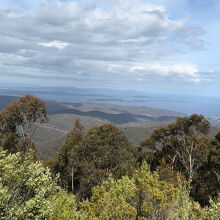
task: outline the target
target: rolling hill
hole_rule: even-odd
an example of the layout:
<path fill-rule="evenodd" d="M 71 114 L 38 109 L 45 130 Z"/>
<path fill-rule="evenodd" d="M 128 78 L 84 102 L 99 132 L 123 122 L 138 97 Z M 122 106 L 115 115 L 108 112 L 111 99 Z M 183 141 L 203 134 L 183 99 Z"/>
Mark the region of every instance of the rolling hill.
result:
<path fill-rule="evenodd" d="M 93 127 L 106 123 L 113 123 L 120 127 L 131 142 L 135 144 L 138 144 L 151 134 L 154 128 L 164 126 L 171 122 L 176 120 L 177 117 L 184 116 L 184 114 L 172 111 L 147 107 L 124 106 L 102 103 L 72 103 L 68 102 L 46 101 L 48 113 L 49 121 L 45 124 L 36 123 L 32 125 L 32 130 L 30 133 L 35 143 L 39 153 L 39 158 L 44 158 L 52 156 L 56 153 L 58 149 L 63 142 L 68 131 L 72 130 L 74 126 L 74 121 L 78 118 L 80 119 L 86 131 Z M 0 110 L 4 108 L 9 103 L 18 99 L 16 96 L 0 96 Z M 214 136 L 218 130 L 218 128 L 212 128 L 212 132 L 211 135 Z"/>

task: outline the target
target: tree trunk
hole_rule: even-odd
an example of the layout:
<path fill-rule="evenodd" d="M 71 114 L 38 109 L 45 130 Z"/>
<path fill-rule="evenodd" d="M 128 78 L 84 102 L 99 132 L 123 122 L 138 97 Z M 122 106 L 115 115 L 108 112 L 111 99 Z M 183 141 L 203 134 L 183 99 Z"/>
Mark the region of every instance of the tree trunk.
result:
<path fill-rule="evenodd" d="M 73 170 L 74 172 L 73 167 L 71 172 L 72 184 L 72 193 L 74 193 L 74 184 L 73 177 L 74 175 L 72 174 L 74 174 Z"/>
<path fill-rule="evenodd" d="M 192 157 L 193 156 L 189 155 L 189 183 L 191 183 L 193 175 L 192 161 Z"/>

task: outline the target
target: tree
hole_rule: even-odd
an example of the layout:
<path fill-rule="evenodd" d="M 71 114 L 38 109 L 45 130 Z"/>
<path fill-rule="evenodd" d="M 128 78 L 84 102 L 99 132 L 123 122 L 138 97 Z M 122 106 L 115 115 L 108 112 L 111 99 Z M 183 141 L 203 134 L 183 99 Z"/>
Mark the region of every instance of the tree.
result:
<path fill-rule="evenodd" d="M 79 160 L 80 159 L 76 158 L 75 152 L 82 144 L 84 137 L 83 135 L 84 129 L 83 125 L 81 124 L 79 119 L 76 119 L 74 125 L 74 129 L 68 133 L 64 142 L 64 143 L 59 150 L 54 161 L 51 163 L 51 167 L 54 173 L 60 173 L 61 177 L 60 182 L 61 185 L 74 193 L 75 192 L 74 181 L 74 175 L 76 171 L 78 164 Z"/>
<path fill-rule="evenodd" d="M 208 145 L 205 145 L 209 139 L 205 136 L 209 133 L 210 127 L 208 120 L 206 120 L 204 116 L 195 114 L 188 117 L 178 118 L 176 122 L 171 124 L 166 127 L 155 129 L 152 134 L 150 138 L 142 143 L 142 147 L 147 147 L 146 143 L 151 143 L 155 154 L 160 154 L 160 160 L 163 156 L 165 158 L 167 163 L 174 169 L 182 172 L 191 183 L 193 176 L 195 172 L 201 164 L 202 161 L 206 159 L 208 150 Z"/>
<path fill-rule="evenodd" d="M 0 219 L 5 220 L 12 219 L 10 220 L 27 219 L 31 220 L 38 219 L 47 219 L 51 216 L 52 212 L 52 198 L 60 189 L 56 183 L 56 179 L 53 179 L 50 172 L 48 168 L 43 167 L 40 162 L 33 162 L 33 154 L 30 150 L 24 157 L 20 153 L 12 154 L 8 154 L 4 151 L 0 150 L 0 215 Z"/>
<path fill-rule="evenodd" d="M 206 141 L 206 145 L 210 146 L 209 147 L 209 151 L 208 151 L 206 159 L 199 168 L 198 167 L 197 173 L 192 183 L 192 187 L 193 189 L 191 194 L 196 201 L 198 201 L 204 206 L 209 204 L 210 197 L 213 199 L 217 198 L 220 192 L 220 141 L 219 136 L 220 138 L 220 132 L 218 132 L 214 140 L 212 140 Z"/>
<path fill-rule="evenodd" d="M 77 132 L 83 133 L 84 131 L 84 126 L 81 124 L 80 119 L 77 118 L 74 123 L 74 131 L 79 131 Z"/>
<path fill-rule="evenodd" d="M 16 134 L 14 133 L 9 132 L 9 133 L 2 135 L 1 139 L 0 140 L 0 147 L 5 150 L 8 150 L 8 152 L 13 153 L 15 153 L 19 151 L 18 144 L 19 140 Z"/>
<path fill-rule="evenodd" d="M 174 186 L 170 181 L 168 182 L 160 180 L 160 177 L 157 172 L 151 172 L 147 164 L 144 160 L 141 166 L 135 170 L 131 176 L 126 175 L 121 178 L 116 180 L 111 176 L 99 186 L 97 186 L 92 189 L 92 194 L 91 198 L 81 202 L 79 208 L 83 210 L 88 219 L 94 220 L 103 219 L 117 219 L 146 220 L 162 220 L 166 219 L 171 220 L 177 220 L 181 219 L 190 220 L 206 220 L 209 215 L 206 209 L 202 209 L 199 204 L 195 202 L 190 198 L 188 189 L 186 182 L 181 182 L 178 186 Z M 212 205 L 211 211 L 214 207 Z M 217 211 L 218 207 L 214 209 Z"/>
<path fill-rule="evenodd" d="M 9 152 L 16 152 L 21 150 L 17 148 L 19 147 L 18 142 L 23 139 L 24 140 L 27 136 L 31 137 L 30 130 L 32 124 L 37 121 L 42 122 L 47 122 L 47 117 L 46 106 L 45 102 L 34 96 L 30 95 L 25 96 L 20 98 L 19 100 L 12 103 L 5 107 L 5 109 L 0 112 L 0 141 L 3 148 L 9 150 Z M 9 145 L 5 144 L 5 142 L 9 142 L 10 141 Z M 23 127 L 26 126 L 26 129 Z"/>
<path fill-rule="evenodd" d="M 134 165 L 135 161 L 134 154 L 134 148 L 122 131 L 115 126 L 111 124 L 105 124 L 100 126 L 92 128 L 85 136 L 83 149 L 82 147 L 79 152 L 82 158 L 86 158 L 90 162 L 91 162 L 98 168 L 102 169 L 105 173 L 112 173 L 116 178 L 126 171 L 129 167 Z"/>
<path fill-rule="evenodd" d="M 74 175 L 77 171 L 77 166 L 78 168 L 80 162 L 80 158 L 78 158 L 75 152 L 78 148 L 82 146 L 83 139 L 84 137 L 82 133 L 74 130 L 67 134 L 66 138 L 63 145 L 62 145 L 57 153 L 51 168 L 54 173 L 59 173 L 60 175 L 60 180 L 59 182 L 61 186 L 69 191 L 75 192 L 75 185 L 77 185 L 77 181 Z"/>
<path fill-rule="evenodd" d="M 174 185 L 176 187 L 178 187 L 185 182 L 185 178 L 184 177 L 180 172 L 176 171 L 173 170 L 170 166 L 171 165 L 166 164 L 164 158 L 160 161 L 160 165 L 156 168 L 158 169 L 156 170 L 159 175 L 159 180 L 162 180 Z"/>
<path fill-rule="evenodd" d="M 62 186 L 67 188 L 70 191 L 77 193 L 82 198 L 90 197 L 92 187 L 100 184 L 111 174 L 116 178 L 120 177 L 131 170 L 132 166 L 135 164 L 134 147 L 129 142 L 121 130 L 110 124 L 106 124 L 101 126 L 92 128 L 88 133 L 84 135 L 80 132 L 74 130 L 68 134 L 65 141 L 56 156 L 54 168 L 53 169 L 55 173 L 60 173 L 62 181 Z"/>

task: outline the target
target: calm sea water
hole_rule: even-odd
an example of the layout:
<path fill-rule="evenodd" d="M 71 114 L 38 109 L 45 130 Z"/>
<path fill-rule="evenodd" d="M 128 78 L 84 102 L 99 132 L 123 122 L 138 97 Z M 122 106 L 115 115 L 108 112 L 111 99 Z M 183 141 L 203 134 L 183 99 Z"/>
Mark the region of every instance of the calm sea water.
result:
<path fill-rule="evenodd" d="M 220 98 L 208 97 L 194 97 L 186 96 L 188 97 L 180 96 L 176 96 L 168 95 L 170 96 L 158 95 L 153 95 L 137 97 L 133 96 L 125 97 L 127 96 L 102 96 L 100 97 L 84 95 L 82 96 L 67 96 L 63 95 L 59 97 L 56 95 L 55 97 L 51 96 L 44 96 L 43 98 L 54 100 L 62 101 L 75 102 L 89 102 L 108 103 L 120 105 L 131 106 L 144 106 L 153 107 L 157 108 L 170 110 L 188 114 L 196 113 L 201 114 L 208 116 L 220 116 Z"/>

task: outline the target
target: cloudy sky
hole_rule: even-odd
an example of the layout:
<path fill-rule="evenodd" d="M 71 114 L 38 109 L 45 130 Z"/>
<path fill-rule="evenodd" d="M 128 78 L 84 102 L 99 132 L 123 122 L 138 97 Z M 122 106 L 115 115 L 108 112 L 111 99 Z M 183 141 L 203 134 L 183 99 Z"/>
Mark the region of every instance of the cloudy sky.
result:
<path fill-rule="evenodd" d="M 29 85 L 53 85 L 72 86 L 90 88 L 130 89 L 148 92 L 155 92 L 189 94 L 220 95 L 220 64 L 219 60 L 220 42 L 220 0 L 106 0 L 0 0 L 0 86 Z"/>

